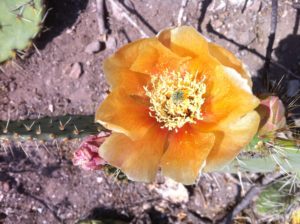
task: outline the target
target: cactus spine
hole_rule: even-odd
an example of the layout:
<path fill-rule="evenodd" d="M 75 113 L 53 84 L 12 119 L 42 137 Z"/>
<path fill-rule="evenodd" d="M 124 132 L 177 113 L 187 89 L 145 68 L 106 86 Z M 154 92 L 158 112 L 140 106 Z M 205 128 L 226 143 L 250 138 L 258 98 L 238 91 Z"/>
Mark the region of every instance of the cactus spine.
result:
<path fill-rule="evenodd" d="M 44 14 L 44 9 L 43 0 L 1 0 L 0 3 L 0 63 L 4 62 L 7 60 L 15 57 L 17 53 L 22 53 L 26 48 L 30 47 L 32 41 L 37 35 L 40 31 L 43 18 Z"/>
<path fill-rule="evenodd" d="M 290 223 L 300 223 L 295 221 L 297 213 L 295 214 L 297 208 L 299 209 L 300 202 L 299 193 L 299 187 L 293 180 L 291 181 L 285 178 L 275 181 L 275 182 L 263 189 L 260 195 L 257 199 L 254 205 L 255 211 L 258 214 L 260 221 L 263 221 L 267 223 L 288 223 L 285 221 L 290 220 Z"/>

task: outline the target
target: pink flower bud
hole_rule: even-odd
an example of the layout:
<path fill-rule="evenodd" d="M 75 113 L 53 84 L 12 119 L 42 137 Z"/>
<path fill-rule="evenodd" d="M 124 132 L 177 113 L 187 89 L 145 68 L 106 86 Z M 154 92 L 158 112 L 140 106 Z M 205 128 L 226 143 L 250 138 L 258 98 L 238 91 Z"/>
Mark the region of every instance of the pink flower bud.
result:
<path fill-rule="evenodd" d="M 286 125 L 285 109 L 284 105 L 280 99 L 276 96 L 266 96 L 268 97 L 262 99 L 260 104 L 257 110 L 261 117 L 260 129 L 259 130 L 259 135 L 263 135 L 274 132 L 285 127 Z"/>
<path fill-rule="evenodd" d="M 90 136 L 84 139 L 80 146 L 79 147 L 74 153 L 73 158 L 73 164 L 76 166 L 82 166 L 80 167 L 86 170 L 97 170 L 102 168 L 106 163 L 106 161 L 101 158 L 98 153 L 98 150 L 100 146 L 104 141 L 108 135 L 103 136 L 103 134 L 99 134 L 99 135 Z"/>

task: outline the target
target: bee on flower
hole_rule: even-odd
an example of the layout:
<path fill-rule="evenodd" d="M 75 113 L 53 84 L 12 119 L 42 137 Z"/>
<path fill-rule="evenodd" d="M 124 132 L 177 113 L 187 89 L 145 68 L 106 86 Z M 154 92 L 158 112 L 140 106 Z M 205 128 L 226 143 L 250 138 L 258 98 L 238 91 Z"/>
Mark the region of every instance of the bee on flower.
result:
<path fill-rule="evenodd" d="M 148 182 L 154 180 L 159 169 L 164 175 L 184 184 L 193 184 L 200 172 L 214 171 L 230 162 L 252 139 L 258 129 L 260 118 L 255 109 L 260 103 L 259 99 L 251 93 L 252 83 L 248 72 L 243 64 L 230 52 L 216 44 L 209 42 L 192 27 L 182 26 L 161 31 L 156 37 L 138 40 L 121 48 L 104 62 L 104 73 L 112 91 L 96 111 L 96 121 L 112 131 L 112 133 L 99 148 L 99 155 L 110 164 L 122 170 L 131 180 Z"/>

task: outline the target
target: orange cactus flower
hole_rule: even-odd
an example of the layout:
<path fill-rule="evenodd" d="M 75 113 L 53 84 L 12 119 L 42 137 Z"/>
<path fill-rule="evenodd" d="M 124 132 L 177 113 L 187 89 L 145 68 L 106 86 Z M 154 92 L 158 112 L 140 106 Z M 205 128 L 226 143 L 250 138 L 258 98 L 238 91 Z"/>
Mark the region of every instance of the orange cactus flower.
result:
<path fill-rule="evenodd" d="M 142 39 L 129 44 L 121 48 L 104 62 L 104 72 L 107 80 L 111 87 L 111 92 L 98 109 L 96 113 L 96 121 L 100 123 L 112 131 L 112 135 L 102 144 L 99 150 L 100 155 L 110 164 L 119 168 L 132 180 L 149 182 L 155 178 L 157 172 L 160 168 L 164 175 L 184 184 L 194 184 L 200 171 L 214 171 L 234 159 L 241 149 L 249 143 L 257 131 L 260 119 L 258 114 L 254 110 L 260 102 L 252 93 L 251 88 L 252 84 L 249 74 L 241 62 L 231 53 L 225 49 L 208 41 L 192 27 L 183 26 L 164 30 L 155 37 Z"/>

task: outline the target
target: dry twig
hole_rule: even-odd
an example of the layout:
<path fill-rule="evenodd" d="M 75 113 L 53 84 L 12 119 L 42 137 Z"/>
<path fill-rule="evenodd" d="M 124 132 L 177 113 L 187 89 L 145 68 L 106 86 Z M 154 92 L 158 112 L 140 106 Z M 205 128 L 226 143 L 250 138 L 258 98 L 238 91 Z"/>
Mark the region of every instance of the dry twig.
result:
<path fill-rule="evenodd" d="M 263 73 L 263 79 L 267 88 L 270 88 L 267 86 L 270 82 L 269 81 L 269 73 L 268 75 L 270 68 L 271 57 L 273 50 L 273 46 L 274 44 L 276 31 L 277 25 L 278 0 L 272 0 L 272 4 L 271 21 L 271 25 L 269 37 L 269 40 L 266 52 L 264 68 Z"/>
<path fill-rule="evenodd" d="M 105 23 L 105 15 L 104 11 L 105 5 L 105 0 L 96 0 L 97 15 L 97 19 L 99 31 L 100 36 L 101 40 L 102 41 L 106 41 L 107 37 L 108 30 L 107 29 Z"/>
<path fill-rule="evenodd" d="M 265 187 L 269 185 L 275 181 L 283 177 L 285 175 L 281 173 L 276 173 L 269 176 L 262 175 L 262 176 L 257 179 L 259 183 L 250 188 L 250 189 L 246 194 L 236 205 L 228 215 L 227 215 L 221 220 L 217 223 L 224 224 L 228 224 L 232 223 L 232 219 L 236 216 L 244 209 L 249 206 L 249 205 L 255 197 L 259 195 L 263 189 Z"/>
<path fill-rule="evenodd" d="M 132 26 L 138 30 L 142 37 L 148 37 L 148 36 L 142 29 L 130 16 L 121 4 L 113 0 L 109 0 L 110 3 L 113 10 L 113 11 L 117 12 L 115 11 L 119 12 L 118 15 L 127 20 Z M 115 14 L 117 14 L 116 12 Z"/>
<path fill-rule="evenodd" d="M 182 0 L 181 2 L 181 6 L 179 12 L 178 11 L 177 25 L 180 26 L 182 25 L 182 20 L 185 8 L 187 6 L 188 0 Z"/>

